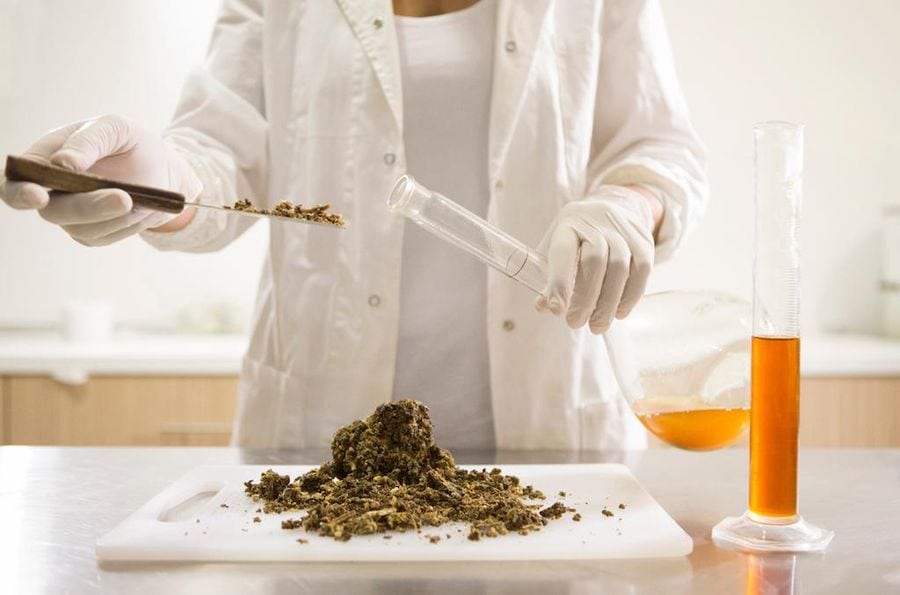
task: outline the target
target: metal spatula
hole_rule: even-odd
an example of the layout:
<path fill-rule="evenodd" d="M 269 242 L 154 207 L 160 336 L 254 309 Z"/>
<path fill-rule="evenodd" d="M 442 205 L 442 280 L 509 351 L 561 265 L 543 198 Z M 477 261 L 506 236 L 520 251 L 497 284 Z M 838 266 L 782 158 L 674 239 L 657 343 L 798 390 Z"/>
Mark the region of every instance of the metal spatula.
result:
<path fill-rule="evenodd" d="M 180 213 L 187 207 L 192 207 L 217 210 L 244 216 L 259 217 L 322 226 L 341 230 L 343 225 L 273 214 L 245 211 L 187 201 L 182 194 L 167 190 L 115 181 L 90 174 L 76 172 L 60 167 L 17 156 L 7 156 L 5 171 L 5 175 L 8 180 L 34 183 L 55 191 L 74 193 L 82 193 L 111 188 L 123 190 L 131 196 L 134 205 L 153 210 L 171 213 Z"/>

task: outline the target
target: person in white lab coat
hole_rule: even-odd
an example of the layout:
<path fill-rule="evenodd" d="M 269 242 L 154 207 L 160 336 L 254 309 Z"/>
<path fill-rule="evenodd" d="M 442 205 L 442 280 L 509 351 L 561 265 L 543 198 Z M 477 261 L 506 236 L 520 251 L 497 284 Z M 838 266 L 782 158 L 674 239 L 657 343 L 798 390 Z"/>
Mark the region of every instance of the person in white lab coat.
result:
<path fill-rule="evenodd" d="M 273 222 L 249 350 L 242 367 L 234 442 L 252 448 L 326 446 L 335 428 L 370 413 L 380 401 L 411 396 L 430 405 L 439 441 L 449 447 L 554 448 L 636 448 L 646 440 L 618 387 L 607 349 L 613 317 L 625 317 L 643 292 L 652 264 L 671 255 L 702 214 L 706 198 L 704 152 L 689 122 L 657 0 L 394 0 L 325 0 L 305 1 L 225 0 L 205 65 L 189 75 L 173 124 L 160 136 L 114 115 L 74 124 L 49 133 L 28 150 L 31 156 L 75 169 L 175 190 L 198 202 L 226 205 L 243 196 L 268 207 L 284 197 L 306 203 L 327 201 L 351 223 L 346 231 Z M 249 219 L 207 210 L 189 210 L 177 216 L 133 209 L 129 196 L 117 190 L 51 197 L 36 185 L 6 181 L 0 194 L 12 207 L 33 208 L 86 245 L 104 245 L 138 233 L 160 249 L 204 252 L 220 249 L 247 229 Z M 391 215 L 384 203 L 394 181 L 406 171 L 523 241 L 548 252 L 550 282 L 537 304 L 527 290 Z"/>

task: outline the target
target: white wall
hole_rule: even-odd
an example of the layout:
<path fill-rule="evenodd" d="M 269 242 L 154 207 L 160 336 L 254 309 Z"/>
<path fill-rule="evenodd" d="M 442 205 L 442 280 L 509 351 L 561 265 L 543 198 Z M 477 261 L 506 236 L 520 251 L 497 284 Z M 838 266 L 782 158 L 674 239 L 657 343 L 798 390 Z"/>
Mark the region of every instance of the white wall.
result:
<path fill-rule="evenodd" d="M 802 323 L 805 330 L 877 330 L 879 323 L 879 226 L 883 201 L 900 201 L 895 172 L 900 162 L 900 38 L 895 31 L 900 19 L 900 3 L 895 0 L 863 0 L 851 3 L 837 0 L 662 0 L 682 80 L 692 111 L 694 123 L 709 148 L 712 198 L 704 224 L 675 262 L 659 268 L 655 287 L 710 287 L 752 296 L 752 123 L 766 119 L 791 120 L 806 124 L 806 167 L 802 229 Z"/>
<path fill-rule="evenodd" d="M 868 0 L 852 3 L 830 0 L 663 0 L 682 81 L 699 131 L 709 147 L 713 196 L 705 222 L 675 262 L 658 267 L 653 287 L 715 288 L 750 297 L 752 256 L 752 123 L 767 119 L 795 120 L 807 124 L 807 159 L 803 232 L 803 321 L 805 329 L 877 329 L 878 237 L 881 202 L 899 200 L 893 172 L 900 160 L 900 38 L 894 30 L 900 19 L 900 1 Z M 102 112 L 123 113 L 160 129 L 168 120 L 188 65 L 201 60 L 218 0 L 0 0 L 0 154 L 19 151 L 49 127 Z M 191 303 L 227 300 L 247 309 L 253 297 L 266 235 L 262 225 L 218 255 L 159 254 L 135 239 L 104 249 L 83 249 L 33 214 L 0 209 L 0 326 L 49 323 L 68 297 L 98 297 L 114 302 L 122 321 L 143 326 L 168 325 L 177 309 Z"/>

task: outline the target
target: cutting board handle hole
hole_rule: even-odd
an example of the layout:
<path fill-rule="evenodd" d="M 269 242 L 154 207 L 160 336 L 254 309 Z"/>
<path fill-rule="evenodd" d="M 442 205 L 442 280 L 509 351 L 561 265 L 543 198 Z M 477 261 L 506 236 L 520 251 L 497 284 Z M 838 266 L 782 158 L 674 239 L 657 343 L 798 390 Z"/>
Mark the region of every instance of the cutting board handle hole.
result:
<path fill-rule="evenodd" d="M 183 522 L 199 518 L 201 512 L 208 504 L 223 488 L 225 484 L 217 483 L 206 483 L 193 486 L 194 489 L 186 489 L 173 496 L 157 517 L 160 522 Z"/>

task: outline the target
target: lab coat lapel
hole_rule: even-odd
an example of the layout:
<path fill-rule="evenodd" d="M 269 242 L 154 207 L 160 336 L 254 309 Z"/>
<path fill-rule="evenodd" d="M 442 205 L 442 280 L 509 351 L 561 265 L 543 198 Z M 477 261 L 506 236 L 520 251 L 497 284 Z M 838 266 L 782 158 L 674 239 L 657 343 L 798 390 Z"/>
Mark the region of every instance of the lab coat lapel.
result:
<path fill-rule="evenodd" d="M 500 0 L 497 22 L 489 146 L 490 150 L 490 169 L 491 179 L 495 179 L 507 155 L 515 124 L 524 103 L 525 91 L 545 22 L 554 0 Z"/>
<path fill-rule="evenodd" d="M 389 105 L 399 130 L 402 131 L 403 116 L 402 111 L 402 95 L 398 45 L 393 16 L 392 0 L 336 0 L 349 24 L 353 30 L 370 62 Z"/>

